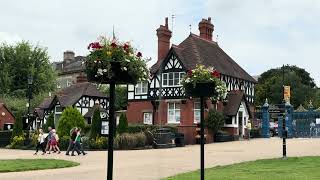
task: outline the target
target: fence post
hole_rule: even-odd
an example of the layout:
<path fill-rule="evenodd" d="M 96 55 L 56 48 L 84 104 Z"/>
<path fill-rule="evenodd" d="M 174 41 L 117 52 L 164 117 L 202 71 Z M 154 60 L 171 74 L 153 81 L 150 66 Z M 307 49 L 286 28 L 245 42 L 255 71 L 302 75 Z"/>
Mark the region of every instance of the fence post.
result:
<path fill-rule="evenodd" d="M 268 109 L 269 111 L 269 105 L 267 99 L 266 99 L 265 103 L 262 107 L 262 137 L 265 138 L 269 138 L 270 136 L 270 127 L 269 118 L 269 114 Z"/>

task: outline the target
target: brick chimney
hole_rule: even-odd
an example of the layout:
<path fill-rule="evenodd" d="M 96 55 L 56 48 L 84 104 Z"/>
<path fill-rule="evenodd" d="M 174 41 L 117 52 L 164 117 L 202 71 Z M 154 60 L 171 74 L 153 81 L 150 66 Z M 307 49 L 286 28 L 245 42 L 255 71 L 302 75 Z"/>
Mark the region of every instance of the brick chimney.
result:
<path fill-rule="evenodd" d="M 211 17 L 208 17 L 208 19 L 202 19 L 200 23 L 199 21 L 199 25 L 200 37 L 207 40 L 212 41 L 212 34 L 214 30 L 214 26 L 211 22 Z"/>
<path fill-rule="evenodd" d="M 159 61 L 163 60 L 166 56 L 169 50 L 170 46 L 170 39 L 172 36 L 172 32 L 169 30 L 168 25 L 168 17 L 166 17 L 165 20 L 165 25 L 160 25 L 160 27 L 155 31 L 157 31 L 158 43 L 158 61 Z"/>
<path fill-rule="evenodd" d="M 63 54 L 63 64 L 66 65 L 73 61 L 75 58 L 75 53 L 72 51 L 65 51 Z"/>

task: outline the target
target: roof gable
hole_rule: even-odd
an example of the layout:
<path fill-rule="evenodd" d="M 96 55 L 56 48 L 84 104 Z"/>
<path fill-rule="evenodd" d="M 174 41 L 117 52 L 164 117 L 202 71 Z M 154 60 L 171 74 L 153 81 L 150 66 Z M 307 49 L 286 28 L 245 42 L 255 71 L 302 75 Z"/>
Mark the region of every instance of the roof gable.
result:
<path fill-rule="evenodd" d="M 197 64 L 201 64 L 208 67 L 211 66 L 216 68 L 222 74 L 241 79 L 256 83 L 256 80 L 253 78 L 242 68 L 229 56 L 220 48 L 216 42 L 211 41 L 203 39 L 196 35 L 190 34 L 186 39 L 177 46 L 173 45 L 170 50 L 167 56 L 165 59 L 168 59 L 168 55 L 172 53 L 176 54 L 178 59 L 179 59 L 187 70 L 195 68 Z M 151 72 L 154 73 L 159 69 L 161 65 L 164 61 L 159 61 L 151 68 Z"/>
<path fill-rule="evenodd" d="M 7 108 L 5 104 L 0 102 L 0 110 L 3 109 L 9 113 L 10 113 L 10 114 L 14 119 L 15 117 L 11 111 Z"/>
<path fill-rule="evenodd" d="M 240 106 L 242 102 L 244 102 L 246 106 L 246 110 L 251 117 L 251 113 L 248 112 L 251 110 L 249 110 L 247 102 L 245 99 L 244 94 L 244 92 L 242 91 L 236 90 L 238 91 L 230 91 L 227 96 L 227 104 L 224 108 L 223 111 L 224 115 L 229 116 L 236 116 L 238 112 Z"/>

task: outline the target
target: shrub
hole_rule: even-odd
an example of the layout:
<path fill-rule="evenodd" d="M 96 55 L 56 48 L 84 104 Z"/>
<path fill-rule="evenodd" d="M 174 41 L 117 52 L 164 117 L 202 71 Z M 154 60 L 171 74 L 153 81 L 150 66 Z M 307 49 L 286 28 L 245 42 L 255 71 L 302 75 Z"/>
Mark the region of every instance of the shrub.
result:
<path fill-rule="evenodd" d="M 108 146 L 108 139 L 105 137 L 100 137 L 98 136 L 94 139 L 90 139 L 89 144 L 90 149 L 106 149 Z"/>
<path fill-rule="evenodd" d="M 82 129 L 85 127 L 85 121 L 83 117 L 79 111 L 75 108 L 71 107 L 67 107 L 62 113 L 61 117 L 58 124 L 58 129 L 57 129 L 59 136 L 69 136 L 70 130 L 71 129 L 74 127 L 78 127 Z"/>
<path fill-rule="evenodd" d="M 114 140 L 114 145 L 115 149 L 121 149 L 126 150 L 130 149 L 143 148 L 147 143 L 147 139 L 146 135 L 142 132 L 141 133 L 137 133 L 133 134 L 125 133 L 122 134 L 117 136 Z"/>
<path fill-rule="evenodd" d="M 16 116 L 16 118 L 12 134 L 11 138 L 11 142 L 15 137 L 19 136 L 23 136 L 23 121 L 21 112 L 20 114 L 19 112 Z"/>
<path fill-rule="evenodd" d="M 13 149 L 22 147 L 24 144 L 25 139 L 23 135 L 19 135 L 21 136 L 15 136 L 12 140 L 11 144 L 7 146 L 9 147 L 7 148 L 11 148 Z"/>
<path fill-rule="evenodd" d="M 101 122 L 102 124 L 101 119 L 100 112 L 99 108 L 96 108 L 93 115 L 90 134 L 90 139 L 96 139 L 96 137 L 100 135 L 101 127 Z"/>
<path fill-rule="evenodd" d="M 120 134 L 124 133 L 128 131 L 128 122 L 125 114 L 123 112 L 120 116 L 119 124 L 117 130 L 119 134 Z"/>
<path fill-rule="evenodd" d="M 51 113 L 48 118 L 46 122 L 46 124 L 44 124 L 43 129 L 45 132 L 48 132 L 48 127 L 50 127 L 55 128 L 54 119 L 54 113 Z"/>
<path fill-rule="evenodd" d="M 214 109 L 210 109 L 207 117 L 205 120 L 205 123 L 206 127 L 214 133 L 218 132 L 223 126 L 224 124 L 224 117 L 222 113 L 217 111 Z"/>
<path fill-rule="evenodd" d="M 63 137 L 59 138 L 59 148 L 62 150 L 66 150 L 68 148 L 70 139 L 70 136 L 61 136 Z"/>
<path fill-rule="evenodd" d="M 127 132 L 131 134 L 134 133 L 145 132 L 149 131 L 154 132 L 158 129 L 161 128 L 166 128 L 171 129 L 169 130 L 173 133 L 177 133 L 178 132 L 178 128 L 176 126 L 170 125 L 161 126 L 157 125 L 144 125 L 134 124 L 130 124 L 128 127 L 128 128 Z"/>

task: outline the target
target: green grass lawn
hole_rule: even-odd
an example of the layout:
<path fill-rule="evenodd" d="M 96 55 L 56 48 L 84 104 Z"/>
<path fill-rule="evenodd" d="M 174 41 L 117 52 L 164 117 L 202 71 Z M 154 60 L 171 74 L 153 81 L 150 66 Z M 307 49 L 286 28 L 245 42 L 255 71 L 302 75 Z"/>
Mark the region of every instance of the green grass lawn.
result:
<path fill-rule="evenodd" d="M 219 166 L 211 168 L 205 170 L 205 179 L 208 180 L 226 179 L 249 180 L 259 180 L 261 179 L 268 180 L 316 180 L 320 179 L 320 157 L 293 157 L 286 160 L 278 159 L 274 159 L 260 160 L 242 163 L 224 166 Z M 190 172 L 165 179 L 167 180 L 196 180 L 200 179 L 199 171 Z"/>
<path fill-rule="evenodd" d="M 12 160 L 0 160 L 0 173 L 9 172 L 27 171 L 32 170 L 33 170 L 54 169 L 59 168 L 71 167 L 79 165 L 79 163 L 63 160 L 49 159 L 14 159 Z"/>

